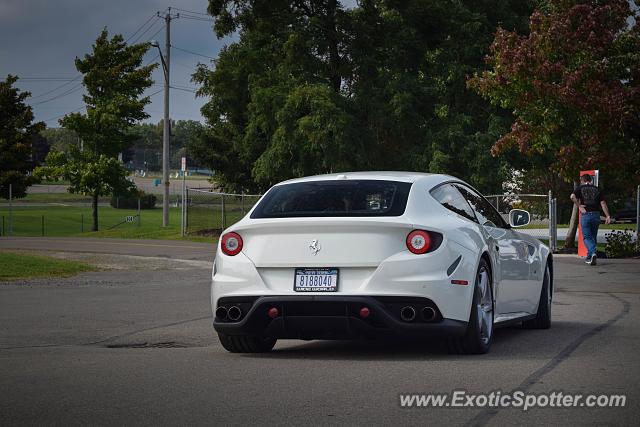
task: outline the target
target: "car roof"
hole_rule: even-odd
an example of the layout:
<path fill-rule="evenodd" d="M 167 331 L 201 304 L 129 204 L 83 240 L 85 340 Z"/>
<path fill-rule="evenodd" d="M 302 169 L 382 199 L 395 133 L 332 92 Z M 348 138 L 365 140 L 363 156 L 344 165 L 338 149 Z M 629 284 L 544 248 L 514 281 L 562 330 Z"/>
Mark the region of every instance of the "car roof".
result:
<path fill-rule="evenodd" d="M 346 172 L 331 174 L 319 175 L 297 178 L 281 182 L 277 185 L 307 182 L 333 180 L 347 180 L 351 179 L 368 180 L 384 180 L 414 183 L 418 181 L 428 181 L 427 184 L 432 185 L 436 185 L 442 182 L 453 180 L 459 181 L 458 179 L 448 175 L 417 172 L 395 171 L 363 171 L 359 172 Z"/>

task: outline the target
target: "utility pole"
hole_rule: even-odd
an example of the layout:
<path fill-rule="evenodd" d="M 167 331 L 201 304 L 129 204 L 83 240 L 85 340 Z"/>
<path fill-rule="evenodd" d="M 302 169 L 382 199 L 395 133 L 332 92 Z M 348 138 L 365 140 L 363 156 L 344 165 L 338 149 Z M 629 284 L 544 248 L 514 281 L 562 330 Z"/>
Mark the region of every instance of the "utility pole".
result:
<path fill-rule="evenodd" d="M 164 16 L 166 30 L 165 49 L 165 54 L 163 55 L 157 42 L 152 42 L 151 45 L 157 47 L 160 52 L 160 56 L 163 67 L 164 75 L 164 98 L 163 141 L 162 161 L 163 177 L 163 227 L 169 226 L 169 192 L 170 188 L 169 173 L 169 156 L 170 134 L 169 101 L 170 79 L 170 28 L 171 20 L 179 17 L 179 15 L 171 16 L 171 7 L 169 7 L 167 12 Z M 156 16 L 161 17 L 160 11 Z"/>

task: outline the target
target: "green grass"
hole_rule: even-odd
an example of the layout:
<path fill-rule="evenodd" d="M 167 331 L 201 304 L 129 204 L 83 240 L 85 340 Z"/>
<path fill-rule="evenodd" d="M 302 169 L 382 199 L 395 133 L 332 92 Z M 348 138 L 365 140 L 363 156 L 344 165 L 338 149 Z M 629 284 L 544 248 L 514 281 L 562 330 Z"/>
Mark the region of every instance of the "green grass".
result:
<path fill-rule="evenodd" d="M 137 214 L 137 210 L 115 209 L 109 206 L 100 206 L 98 210 L 99 232 L 90 232 L 91 222 L 91 206 L 54 206 L 14 206 L 13 213 L 13 236 L 43 236 L 42 221 L 44 217 L 44 236 L 98 237 L 160 239 L 182 239 L 194 241 L 211 242 L 217 241 L 216 237 L 209 237 L 189 236 L 183 239 L 180 234 L 180 208 L 170 208 L 170 224 L 167 228 L 162 228 L 162 209 L 157 208 L 148 210 L 142 210 L 140 224 L 135 220 L 131 223 L 124 222 L 127 216 L 133 216 Z M 0 229 L 4 220 L 3 236 L 9 228 L 9 211 L 7 205 L 1 205 L 0 210 Z"/>
<path fill-rule="evenodd" d="M 82 272 L 95 270 L 95 268 L 87 264 L 75 261 L 64 260 L 47 257 L 30 255 L 22 253 L 4 252 L 0 252 L 0 281 L 41 277 L 64 277 L 73 275 Z"/>

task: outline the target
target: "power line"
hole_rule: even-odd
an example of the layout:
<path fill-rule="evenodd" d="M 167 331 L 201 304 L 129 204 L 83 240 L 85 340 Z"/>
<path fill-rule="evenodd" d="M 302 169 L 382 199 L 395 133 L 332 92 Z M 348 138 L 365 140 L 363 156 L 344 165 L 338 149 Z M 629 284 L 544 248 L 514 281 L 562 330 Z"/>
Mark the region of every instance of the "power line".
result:
<path fill-rule="evenodd" d="M 19 80 L 33 81 L 37 82 L 38 81 L 46 82 L 55 81 L 72 81 L 77 79 L 77 77 L 71 78 L 66 78 L 46 77 L 19 77 Z"/>
<path fill-rule="evenodd" d="M 189 69 L 193 71 L 197 71 L 197 67 L 187 65 L 174 60 L 172 62 L 185 68 Z"/>
<path fill-rule="evenodd" d="M 172 89 L 174 89 L 187 92 L 193 93 L 197 93 L 197 91 L 195 90 L 183 88 L 175 86 L 171 86 Z"/>
<path fill-rule="evenodd" d="M 154 37 L 160 32 L 164 29 L 165 29 L 165 24 L 163 24 L 154 34 L 149 37 L 147 37 L 151 40 L 153 40 Z"/>
<path fill-rule="evenodd" d="M 209 16 L 208 13 L 192 11 L 184 9 L 173 7 L 171 8 L 173 9 L 182 12 L 184 12 L 199 15 Z"/>
<path fill-rule="evenodd" d="M 68 95 L 72 93 L 76 92 L 81 89 L 82 83 L 78 83 L 78 84 L 72 87 L 64 92 L 50 98 L 31 104 L 33 106 L 42 104 L 47 103 Z M 80 78 L 82 76 L 78 76 L 76 79 L 72 80 L 39 96 L 33 98 L 37 98 L 53 92 L 62 87 L 67 85 Z M 155 61 L 159 57 L 158 53 L 153 59 L 151 59 L 147 65 Z"/>
<path fill-rule="evenodd" d="M 60 85 L 55 87 L 50 90 L 38 95 L 32 96 L 30 100 L 38 99 L 55 92 L 64 87 L 76 81 L 82 77 L 81 74 Z M 154 18 L 158 18 L 156 14 L 152 14 L 132 35 L 127 38 L 125 42 L 127 42 L 133 38 L 137 34 Z M 158 21 L 156 21 L 139 36 L 141 36 L 151 28 Z M 32 105 L 38 105 L 38 104 L 47 102 L 58 98 L 52 98 L 52 99 L 43 101 Z M 151 38 L 164 28 L 164 23 L 163 25 Z M 150 62 L 154 62 L 158 55 Z M 20 78 L 23 80 L 28 80 L 24 78 Z M 63 93 L 59 96 L 65 96 Z M 34 80 L 37 78 L 29 78 Z M 65 94 L 73 93 L 69 92 Z"/>
<path fill-rule="evenodd" d="M 192 16 L 180 14 L 180 18 L 192 20 L 207 22 L 214 22 L 214 20 L 213 19 L 209 19 Z"/>
<path fill-rule="evenodd" d="M 157 91 L 156 91 L 151 94 L 146 96 L 147 97 L 149 98 L 163 91 L 165 89 L 161 89 Z"/>
<path fill-rule="evenodd" d="M 154 21 L 153 21 L 151 25 L 150 25 L 133 40 L 132 40 L 130 44 L 134 44 L 141 40 L 144 36 L 147 33 L 159 22 L 161 22 L 159 18 L 159 17 L 156 16 Z M 152 36 L 148 38 L 152 38 L 154 36 Z M 156 34 L 158 33 L 154 33 L 154 35 Z"/>
<path fill-rule="evenodd" d="M 188 53 L 198 56 L 204 57 L 210 59 L 215 60 L 216 58 L 210 56 L 195 52 L 172 45 L 172 47 L 178 50 Z"/>
<path fill-rule="evenodd" d="M 82 83 L 79 83 L 66 91 L 53 97 L 34 103 L 30 104 L 33 106 L 42 104 L 53 101 L 57 99 L 61 98 L 82 89 Z"/>
<path fill-rule="evenodd" d="M 48 122 L 50 121 L 59 119 L 71 113 L 76 112 L 84 108 L 84 105 L 75 109 L 63 114 L 47 119 L 43 120 L 44 122 Z"/>
<path fill-rule="evenodd" d="M 82 104 L 82 106 L 63 114 L 47 119 L 41 121 L 48 122 L 54 120 L 59 119 L 71 113 L 76 112 L 80 110 L 86 106 Z M 149 95 L 146 96 L 149 97 L 149 98 L 160 93 L 164 89 L 159 89 L 161 90 L 156 91 Z"/>
<path fill-rule="evenodd" d="M 198 89 L 197 86 L 195 86 L 187 84 L 175 84 L 174 86 L 181 88 L 196 90 Z"/>
<path fill-rule="evenodd" d="M 158 59 L 160 55 L 158 54 L 156 54 L 152 59 L 143 65 L 143 66 L 147 66 L 151 64 L 152 63 L 153 63 Z"/>
<path fill-rule="evenodd" d="M 50 94 L 70 84 L 75 81 L 76 81 L 82 77 L 83 76 L 79 75 L 77 77 L 69 81 L 50 90 L 39 95 L 38 95 L 31 97 L 31 100 L 40 98 Z"/>
<path fill-rule="evenodd" d="M 202 116 L 198 117 L 196 116 L 179 113 L 173 113 L 172 116 L 175 117 L 181 117 L 187 119 L 196 120 L 200 120 L 203 118 Z M 146 110 L 146 112 L 150 113 L 154 113 L 158 114 L 163 112 L 159 110 Z"/>
<path fill-rule="evenodd" d="M 127 43 L 144 27 L 155 17 L 157 17 L 157 15 L 156 14 L 152 14 L 138 29 L 125 40 L 125 43 Z"/>

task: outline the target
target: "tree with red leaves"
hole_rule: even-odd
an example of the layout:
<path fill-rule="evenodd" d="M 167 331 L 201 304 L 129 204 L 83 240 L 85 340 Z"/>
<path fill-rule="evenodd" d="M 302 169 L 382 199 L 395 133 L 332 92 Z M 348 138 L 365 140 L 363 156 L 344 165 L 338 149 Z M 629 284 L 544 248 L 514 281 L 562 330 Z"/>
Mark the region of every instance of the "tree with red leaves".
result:
<path fill-rule="evenodd" d="M 491 149 L 494 155 L 502 154 L 515 148 L 531 160 L 533 165 L 569 182 L 576 180 L 579 170 L 602 169 L 608 190 L 623 194 L 638 184 L 640 167 L 640 22 L 627 0 L 548 0 L 530 16 L 530 33 L 525 36 L 498 28 L 490 53 L 486 59 L 489 69 L 470 78 L 468 85 L 494 104 L 513 111 L 514 121 L 510 132 L 502 136 Z"/>

